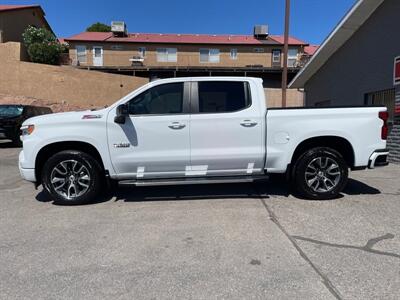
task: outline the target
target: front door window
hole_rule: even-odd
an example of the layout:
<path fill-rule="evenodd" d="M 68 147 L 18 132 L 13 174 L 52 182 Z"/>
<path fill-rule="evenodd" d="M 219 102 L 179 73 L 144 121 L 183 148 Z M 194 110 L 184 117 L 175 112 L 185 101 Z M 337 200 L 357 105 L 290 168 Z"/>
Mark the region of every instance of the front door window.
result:
<path fill-rule="evenodd" d="M 134 115 L 142 115 L 153 114 L 157 115 L 172 114 L 178 114 L 183 112 L 183 83 L 171 83 L 157 86 L 150 89 L 131 100 L 128 104 L 129 110 L 129 114 Z"/>

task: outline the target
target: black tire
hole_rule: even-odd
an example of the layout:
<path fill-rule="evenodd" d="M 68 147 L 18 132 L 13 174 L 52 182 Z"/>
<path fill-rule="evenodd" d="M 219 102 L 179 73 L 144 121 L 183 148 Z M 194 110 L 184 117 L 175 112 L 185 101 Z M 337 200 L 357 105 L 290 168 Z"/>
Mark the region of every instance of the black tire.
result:
<path fill-rule="evenodd" d="M 54 203 L 64 205 L 76 205 L 89 203 L 95 200 L 104 185 L 104 173 L 98 161 L 88 154 L 80 151 L 72 150 L 67 150 L 56 153 L 46 161 L 42 171 L 42 182 L 44 189 L 54 201 Z M 56 176 L 60 177 L 61 179 L 65 176 L 64 184 L 61 189 L 57 190 L 62 183 L 62 182 L 56 187 L 51 178 L 59 180 Z M 82 166 L 83 166 L 81 173 L 74 172 Z M 75 188 L 75 196 L 73 197 L 68 197 L 71 191 L 71 196 Z M 57 169 L 67 173 L 65 175 L 55 170 Z M 71 186 L 72 185 L 77 187 L 73 188 L 69 188 L 65 185 Z M 63 189 L 67 188 L 67 190 L 63 195 Z M 66 166 L 66 168 L 59 167 L 61 166 Z M 84 187 L 82 184 L 86 185 L 88 187 Z M 82 178 L 77 178 L 82 175 Z M 74 177 L 72 180 L 70 176 Z"/>
<path fill-rule="evenodd" d="M 348 180 L 348 168 L 347 164 L 340 153 L 333 149 L 326 147 L 316 147 L 308 150 L 298 158 L 295 164 L 292 180 L 294 187 L 299 194 L 307 199 L 318 200 L 326 200 L 336 198 L 342 192 L 346 185 Z M 321 168 L 317 167 L 322 164 Z M 315 170 L 315 177 L 314 174 L 314 168 Z"/>

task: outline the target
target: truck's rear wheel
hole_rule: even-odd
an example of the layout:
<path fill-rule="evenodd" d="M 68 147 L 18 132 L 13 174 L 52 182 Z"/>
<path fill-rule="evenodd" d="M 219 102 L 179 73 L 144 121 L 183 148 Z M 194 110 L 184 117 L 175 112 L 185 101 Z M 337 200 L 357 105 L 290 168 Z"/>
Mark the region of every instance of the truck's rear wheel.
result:
<path fill-rule="evenodd" d="M 45 190 L 57 204 L 72 205 L 88 203 L 94 200 L 99 193 L 104 179 L 101 167 L 97 161 L 91 156 L 83 152 L 72 150 L 67 150 L 55 154 L 47 160 L 42 171 L 42 182 Z"/>
<path fill-rule="evenodd" d="M 333 149 L 325 147 L 317 147 L 309 150 L 299 157 L 295 165 L 293 180 L 296 190 L 303 196 L 309 199 L 322 200 L 331 199 L 337 197 L 347 184 L 348 176 L 348 166 L 340 153 Z"/>

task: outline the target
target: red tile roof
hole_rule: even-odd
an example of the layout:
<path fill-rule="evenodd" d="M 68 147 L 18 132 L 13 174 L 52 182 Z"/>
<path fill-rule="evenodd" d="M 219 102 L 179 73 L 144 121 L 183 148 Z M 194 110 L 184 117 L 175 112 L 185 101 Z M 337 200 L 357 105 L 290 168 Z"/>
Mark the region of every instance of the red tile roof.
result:
<path fill-rule="evenodd" d="M 264 40 L 260 40 L 251 35 L 226 35 L 192 34 L 166 34 L 144 33 L 129 33 L 127 37 L 114 37 L 111 32 L 83 32 L 65 39 L 67 41 L 83 41 L 106 42 L 121 42 L 144 43 L 171 43 L 194 44 L 239 44 L 258 45 L 269 44 L 276 45 L 283 44 L 283 36 L 270 35 L 268 39 Z M 290 45 L 295 45 L 304 46 L 309 44 L 292 37 L 288 40 Z"/>
<path fill-rule="evenodd" d="M 309 44 L 305 42 L 294 37 L 289 37 L 289 45 L 307 45 Z M 280 44 L 284 44 L 284 36 L 274 35 L 269 36 Z"/>
<path fill-rule="evenodd" d="M 65 40 L 78 41 L 105 41 L 109 38 L 112 37 L 112 33 L 110 32 L 82 32 L 82 33 L 72 36 L 68 38 L 64 38 Z"/>
<path fill-rule="evenodd" d="M 32 8 L 41 7 L 38 5 L 0 5 L 0 11 L 5 11 L 16 10 L 21 9 Z"/>
<path fill-rule="evenodd" d="M 312 54 L 313 56 L 318 49 L 319 47 L 319 45 L 308 45 L 310 46 L 305 46 L 304 51 L 307 54 L 312 56 Z"/>

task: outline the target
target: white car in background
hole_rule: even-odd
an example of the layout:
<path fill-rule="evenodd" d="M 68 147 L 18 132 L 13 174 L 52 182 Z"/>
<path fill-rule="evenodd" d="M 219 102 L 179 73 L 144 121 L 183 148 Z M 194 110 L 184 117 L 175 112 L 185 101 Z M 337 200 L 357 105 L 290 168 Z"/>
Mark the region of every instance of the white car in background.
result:
<path fill-rule="evenodd" d="M 267 109 L 262 79 L 246 77 L 194 77 L 165 79 L 152 82 L 134 91 L 109 107 L 96 111 L 70 112 L 32 118 L 25 121 L 22 127 L 23 150 L 19 157 L 19 167 L 23 178 L 37 185 L 41 184 L 56 202 L 64 204 L 77 204 L 92 201 L 111 182 L 136 185 L 164 185 L 252 181 L 265 179 L 270 174 L 285 173 L 301 196 L 312 199 L 327 199 L 335 197 L 342 191 L 347 182 L 349 169 L 356 170 L 386 165 L 388 153 L 386 147 L 388 109 L 380 107 Z"/>

